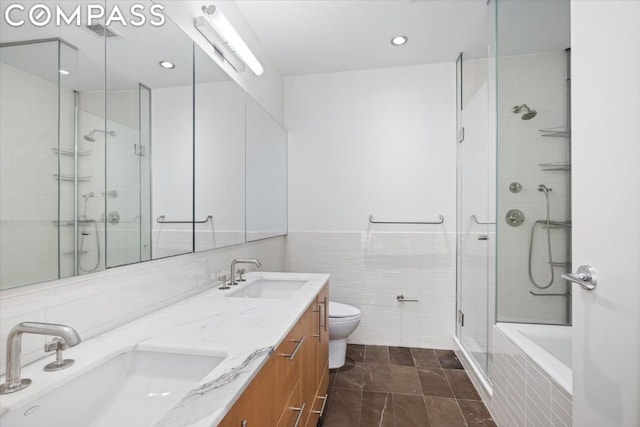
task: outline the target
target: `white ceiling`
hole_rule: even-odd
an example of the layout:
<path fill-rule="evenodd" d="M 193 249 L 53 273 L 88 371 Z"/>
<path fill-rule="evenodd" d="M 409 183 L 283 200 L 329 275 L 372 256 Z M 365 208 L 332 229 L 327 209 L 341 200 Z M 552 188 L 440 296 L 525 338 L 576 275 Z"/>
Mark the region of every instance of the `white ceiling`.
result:
<path fill-rule="evenodd" d="M 486 0 L 237 0 L 238 5 L 273 60 L 283 74 L 288 75 L 333 72 L 350 70 L 433 63 L 454 62 L 461 51 L 467 59 L 487 57 L 489 41 L 496 35 L 490 31 L 489 21 L 495 19 L 496 5 L 488 7 Z M 499 55 L 504 56 L 559 51 L 569 46 L 570 32 L 567 24 L 570 18 L 569 0 L 501 0 L 498 4 Z M 391 37 L 402 34 L 408 36 L 409 42 L 400 48 L 390 45 Z"/>
<path fill-rule="evenodd" d="M 461 51 L 468 58 L 486 57 L 487 53 L 488 8 L 485 0 L 262 0 L 237 0 L 238 5 L 273 60 L 283 74 L 288 75 L 332 72 L 350 70 L 432 63 L 454 62 Z M 399 34 L 406 35 L 409 41 L 405 46 L 395 47 L 390 44 L 391 38 Z"/>

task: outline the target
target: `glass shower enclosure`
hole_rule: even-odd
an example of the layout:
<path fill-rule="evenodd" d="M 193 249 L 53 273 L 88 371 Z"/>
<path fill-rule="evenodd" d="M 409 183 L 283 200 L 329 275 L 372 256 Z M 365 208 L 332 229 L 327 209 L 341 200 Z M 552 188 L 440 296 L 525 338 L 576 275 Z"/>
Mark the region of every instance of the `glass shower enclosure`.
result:
<path fill-rule="evenodd" d="M 462 53 L 456 62 L 458 119 L 457 166 L 457 318 L 456 338 L 460 347 L 484 379 L 488 381 L 492 354 L 492 326 L 497 322 L 538 323 L 567 325 L 571 323 L 571 287 L 559 276 L 571 270 L 571 171 L 569 1 L 525 0 L 516 2 L 493 0 L 487 5 L 489 28 L 487 58 L 469 59 Z"/>

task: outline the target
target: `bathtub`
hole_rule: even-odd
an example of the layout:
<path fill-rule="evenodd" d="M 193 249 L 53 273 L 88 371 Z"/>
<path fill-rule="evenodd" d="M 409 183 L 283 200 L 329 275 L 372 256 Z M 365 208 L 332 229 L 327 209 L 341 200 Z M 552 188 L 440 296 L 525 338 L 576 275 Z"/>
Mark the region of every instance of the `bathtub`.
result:
<path fill-rule="evenodd" d="M 506 336 L 537 365 L 570 395 L 572 394 L 572 338 L 570 326 L 545 325 L 513 323 L 497 323 L 496 328 Z"/>

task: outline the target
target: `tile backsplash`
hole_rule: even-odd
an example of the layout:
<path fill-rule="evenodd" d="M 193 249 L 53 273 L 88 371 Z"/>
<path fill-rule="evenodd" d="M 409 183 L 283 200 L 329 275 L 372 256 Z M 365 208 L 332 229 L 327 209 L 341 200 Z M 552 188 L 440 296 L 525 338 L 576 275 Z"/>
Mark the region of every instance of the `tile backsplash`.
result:
<path fill-rule="evenodd" d="M 227 274 L 231 259 L 238 257 L 256 257 L 262 262 L 264 271 L 284 271 L 285 236 L 250 243 L 111 269 L 99 273 L 58 280 L 0 292 L 0 375 L 5 371 L 7 336 L 12 327 L 20 322 L 31 321 L 68 324 L 76 329 L 84 341 L 88 339 L 159 309 L 208 289 L 216 284 L 218 274 Z M 23 335 L 22 354 L 22 365 L 46 356 L 43 350 L 46 336 Z"/>

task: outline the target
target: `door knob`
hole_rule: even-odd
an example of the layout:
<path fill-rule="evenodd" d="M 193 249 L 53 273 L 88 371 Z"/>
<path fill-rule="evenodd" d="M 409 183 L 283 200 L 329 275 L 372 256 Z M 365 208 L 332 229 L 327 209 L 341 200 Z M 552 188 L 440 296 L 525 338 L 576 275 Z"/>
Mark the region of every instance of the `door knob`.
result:
<path fill-rule="evenodd" d="M 578 268 L 577 273 L 566 274 L 562 274 L 562 278 L 568 281 L 579 284 L 583 289 L 590 291 L 594 289 L 597 285 L 596 270 L 592 267 L 588 265 L 583 265 Z"/>

